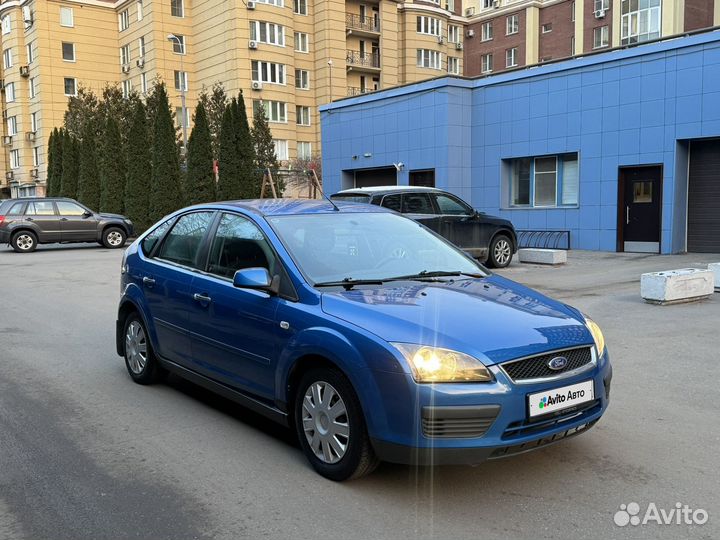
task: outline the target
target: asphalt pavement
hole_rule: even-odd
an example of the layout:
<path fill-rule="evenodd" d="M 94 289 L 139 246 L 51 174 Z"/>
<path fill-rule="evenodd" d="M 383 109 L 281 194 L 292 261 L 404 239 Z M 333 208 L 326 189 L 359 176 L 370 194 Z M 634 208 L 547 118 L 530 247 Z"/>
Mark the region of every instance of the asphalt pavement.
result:
<path fill-rule="evenodd" d="M 664 257 L 571 252 L 569 264 L 559 269 L 515 264 L 500 273 L 573 304 L 592 316 L 603 327 L 614 367 L 610 409 L 598 424 L 584 435 L 538 451 L 473 467 L 417 468 L 384 464 L 368 478 L 337 484 L 314 474 L 291 433 L 236 405 L 172 376 L 166 384 L 146 388 L 132 383 L 113 347 L 121 252 L 90 246 L 58 246 L 20 255 L 0 245 L 0 539 L 241 539 L 536 539 L 720 538 L 720 417 L 718 407 L 720 372 L 720 293 L 701 303 L 667 306 L 646 305 L 639 297 L 639 273 L 720 261 L 720 256 L 690 255 Z M 639 504 L 641 518 L 650 502 L 668 513 L 679 503 L 708 513 L 705 525 L 614 524 L 615 513 L 633 501 Z"/>

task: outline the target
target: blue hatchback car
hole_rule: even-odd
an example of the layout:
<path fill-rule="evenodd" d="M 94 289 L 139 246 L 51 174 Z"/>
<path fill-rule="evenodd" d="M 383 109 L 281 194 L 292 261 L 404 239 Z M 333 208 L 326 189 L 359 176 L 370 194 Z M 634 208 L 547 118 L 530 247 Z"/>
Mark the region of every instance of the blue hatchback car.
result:
<path fill-rule="evenodd" d="M 575 309 L 486 270 L 469 256 L 419 223 L 380 207 L 352 203 L 276 199 L 200 205 L 183 209 L 160 221 L 127 249 L 122 263 L 121 296 L 117 321 L 117 353 L 124 357 L 131 378 L 142 385 L 159 381 L 169 370 L 296 430 L 301 445 L 313 467 L 324 476 L 339 481 L 369 473 L 381 460 L 411 464 L 471 464 L 533 450 L 583 432 L 595 424 L 608 406 L 612 371 L 602 333 L 595 323 Z"/>

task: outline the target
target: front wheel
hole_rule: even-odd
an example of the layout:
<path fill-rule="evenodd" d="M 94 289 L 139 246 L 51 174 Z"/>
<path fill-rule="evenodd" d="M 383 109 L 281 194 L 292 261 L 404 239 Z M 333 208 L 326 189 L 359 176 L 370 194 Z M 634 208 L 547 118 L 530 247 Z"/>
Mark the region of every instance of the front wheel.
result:
<path fill-rule="evenodd" d="M 331 480 L 338 481 L 361 477 L 373 471 L 379 463 L 370 443 L 360 403 L 351 384 L 344 375 L 334 369 L 315 369 L 308 372 L 301 378 L 295 400 L 295 424 L 302 449 L 313 467 L 319 474 Z"/>
<path fill-rule="evenodd" d="M 126 241 L 127 236 L 125 232 L 121 229 L 117 227 L 110 227 L 104 231 L 102 237 L 102 242 L 105 247 L 113 249 L 123 247 Z"/>
<path fill-rule="evenodd" d="M 153 353 L 147 330 L 140 316 L 136 313 L 131 313 L 126 319 L 124 327 L 124 356 L 127 369 L 131 377 L 136 383 L 146 385 L 156 383 L 163 379 L 166 373 Z"/>
<path fill-rule="evenodd" d="M 511 239 L 507 235 L 501 234 L 497 234 L 493 239 L 490 246 L 488 261 L 489 265 L 496 268 L 505 268 L 510 264 L 513 254 L 513 247 Z"/>

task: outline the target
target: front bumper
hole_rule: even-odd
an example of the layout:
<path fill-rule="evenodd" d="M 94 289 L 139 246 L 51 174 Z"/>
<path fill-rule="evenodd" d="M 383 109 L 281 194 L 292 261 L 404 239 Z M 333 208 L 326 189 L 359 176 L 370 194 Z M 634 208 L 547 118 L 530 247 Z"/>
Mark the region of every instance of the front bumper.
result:
<path fill-rule="evenodd" d="M 513 384 L 500 369 L 492 369 L 496 377 L 495 383 L 467 385 L 416 385 L 412 409 L 406 409 L 404 421 L 399 410 L 388 418 L 388 431 L 384 433 L 371 433 L 371 441 L 380 460 L 403 464 L 420 465 L 476 464 L 486 460 L 512 456 L 547 446 L 588 431 L 603 415 L 609 403 L 612 368 L 606 351 L 592 369 L 571 377 L 534 384 Z M 594 400 L 576 407 L 537 419 L 528 419 L 527 395 L 570 385 L 591 379 L 594 384 Z M 427 421 L 434 415 L 449 420 L 436 431 L 431 431 L 437 425 Z"/>

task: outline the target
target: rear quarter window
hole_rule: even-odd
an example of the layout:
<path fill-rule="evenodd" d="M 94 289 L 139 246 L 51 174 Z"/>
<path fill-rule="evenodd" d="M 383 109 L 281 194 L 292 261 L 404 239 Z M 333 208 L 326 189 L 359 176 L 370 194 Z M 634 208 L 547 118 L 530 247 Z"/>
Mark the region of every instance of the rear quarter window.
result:
<path fill-rule="evenodd" d="M 0 214 L 1 216 L 5 211 L 7 216 L 15 216 L 22 215 L 25 204 L 26 203 L 20 202 L 9 205 L 5 205 L 4 208 L 0 207 Z"/>
<path fill-rule="evenodd" d="M 149 256 L 158 242 L 165 234 L 173 223 L 173 219 L 169 219 L 159 225 L 142 240 L 141 247 L 144 255 Z"/>

